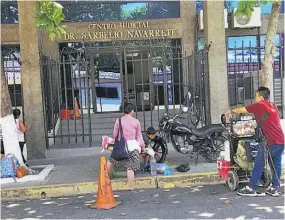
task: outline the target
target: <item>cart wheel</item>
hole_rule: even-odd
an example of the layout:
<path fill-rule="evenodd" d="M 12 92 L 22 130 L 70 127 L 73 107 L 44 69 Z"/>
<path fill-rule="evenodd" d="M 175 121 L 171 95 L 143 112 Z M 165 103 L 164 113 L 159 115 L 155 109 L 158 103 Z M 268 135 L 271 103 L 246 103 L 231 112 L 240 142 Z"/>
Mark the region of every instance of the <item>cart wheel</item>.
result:
<path fill-rule="evenodd" d="M 261 180 L 260 178 L 260 183 L 266 188 L 271 184 L 272 180 L 272 176 L 270 170 L 266 169 L 264 169 L 262 173 Z"/>
<path fill-rule="evenodd" d="M 226 182 L 228 186 L 228 187 L 231 191 L 235 191 L 238 188 L 239 184 L 239 179 L 236 172 L 232 171 L 229 171 L 228 176 L 228 180 Z"/>

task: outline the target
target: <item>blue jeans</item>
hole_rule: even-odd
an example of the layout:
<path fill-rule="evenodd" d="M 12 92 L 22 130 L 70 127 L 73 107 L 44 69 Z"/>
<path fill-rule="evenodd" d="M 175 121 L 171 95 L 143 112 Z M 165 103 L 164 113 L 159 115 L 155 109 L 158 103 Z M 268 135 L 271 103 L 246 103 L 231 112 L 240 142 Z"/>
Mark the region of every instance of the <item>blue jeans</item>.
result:
<path fill-rule="evenodd" d="M 269 146 L 269 150 L 272 158 L 274 169 L 275 167 L 276 174 L 275 176 L 274 171 L 272 168 L 272 173 L 273 177 L 272 182 L 272 187 L 277 188 L 279 187 L 279 181 L 281 176 L 282 168 L 282 163 L 281 165 L 282 158 L 282 154 L 284 150 L 284 144 L 280 145 L 273 145 Z M 255 159 L 250 184 L 251 189 L 256 189 L 262 174 L 262 172 L 265 166 L 266 157 L 263 146 L 262 148 L 261 146 L 258 151 L 257 155 Z M 271 164 L 271 160 L 269 157 L 269 161 Z"/>

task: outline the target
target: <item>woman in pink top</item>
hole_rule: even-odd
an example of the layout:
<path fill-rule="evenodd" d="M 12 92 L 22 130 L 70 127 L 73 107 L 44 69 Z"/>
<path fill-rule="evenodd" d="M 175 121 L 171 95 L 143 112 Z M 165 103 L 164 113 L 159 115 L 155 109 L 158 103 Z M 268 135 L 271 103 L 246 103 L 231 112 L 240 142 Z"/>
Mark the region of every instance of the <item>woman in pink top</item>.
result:
<path fill-rule="evenodd" d="M 121 119 L 122 126 L 123 130 L 124 139 L 126 140 L 128 147 L 129 154 L 129 158 L 121 161 L 117 161 L 111 157 L 107 163 L 107 168 L 110 175 L 113 166 L 120 168 L 123 168 L 127 170 L 127 177 L 128 181 L 127 183 L 130 189 L 133 190 L 134 184 L 134 172 L 140 169 L 140 165 L 139 156 L 140 152 L 145 149 L 145 145 L 142 136 L 140 122 L 133 117 L 134 110 L 134 106 L 130 103 L 126 103 L 124 109 L 124 115 Z M 119 120 L 117 119 L 114 127 L 113 138 L 116 139 L 119 132 Z"/>

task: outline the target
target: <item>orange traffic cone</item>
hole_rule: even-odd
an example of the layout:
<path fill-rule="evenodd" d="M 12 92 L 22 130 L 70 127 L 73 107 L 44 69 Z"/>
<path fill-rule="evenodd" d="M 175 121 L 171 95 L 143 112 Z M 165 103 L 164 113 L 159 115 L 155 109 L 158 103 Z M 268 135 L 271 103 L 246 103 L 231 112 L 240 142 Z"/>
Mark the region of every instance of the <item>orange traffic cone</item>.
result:
<path fill-rule="evenodd" d="M 100 164 L 99 179 L 97 195 L 97 199 L 96 203 L 93 204 L 89 207 L 91 208 L 102 209 L 110 209 L 118 206 L 121 202 L 117 202 L 115 201 L 113 192 L 110 179 L 108 175 L 107 165 L 106 164 L 106 160 L 104 156 L 103 155 L 100 159 Z"/>
<path fill-rule="evenodd" d="M 79 109 L 78 103 L 76 98 L 74 98 L 74 104 L 73 115 L 73 119 L 81 118 L 81 115 Z"/>

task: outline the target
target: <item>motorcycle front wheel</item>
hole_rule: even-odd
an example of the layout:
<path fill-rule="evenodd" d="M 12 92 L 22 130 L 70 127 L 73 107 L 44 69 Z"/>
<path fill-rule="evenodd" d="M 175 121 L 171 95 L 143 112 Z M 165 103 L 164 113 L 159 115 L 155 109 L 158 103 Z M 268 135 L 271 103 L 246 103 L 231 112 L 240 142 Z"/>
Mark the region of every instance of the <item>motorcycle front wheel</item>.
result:
<path fill-rule="evenodd" d="M 160 140 L 156 141 L 156 142 L 153 148 L 153 149 L 155 152 L 155 156 L 154 156 L 156 160 L 157 163 L 163 163 L 165 161 L 167 154 L 167 147 L 165 142 L 161 140 Z"/>
<path fill-rule="evenodd" d="M 215 150 L 212 150 L 206 154 L 201 155 L 205 158 L 205 159 L 207 162 L 212 163 L 216 162 L 219 156 L 221 151 L 224 151 L 224 144 L 226 140 L 228 140 L 229 139 L 223 136 L 215 136 L 213 137 L 212 138 L 212 143 L 209 144 L 213 144 L 215 148 Z M 213 149 L 213 147 L 210 148 Z"/>

